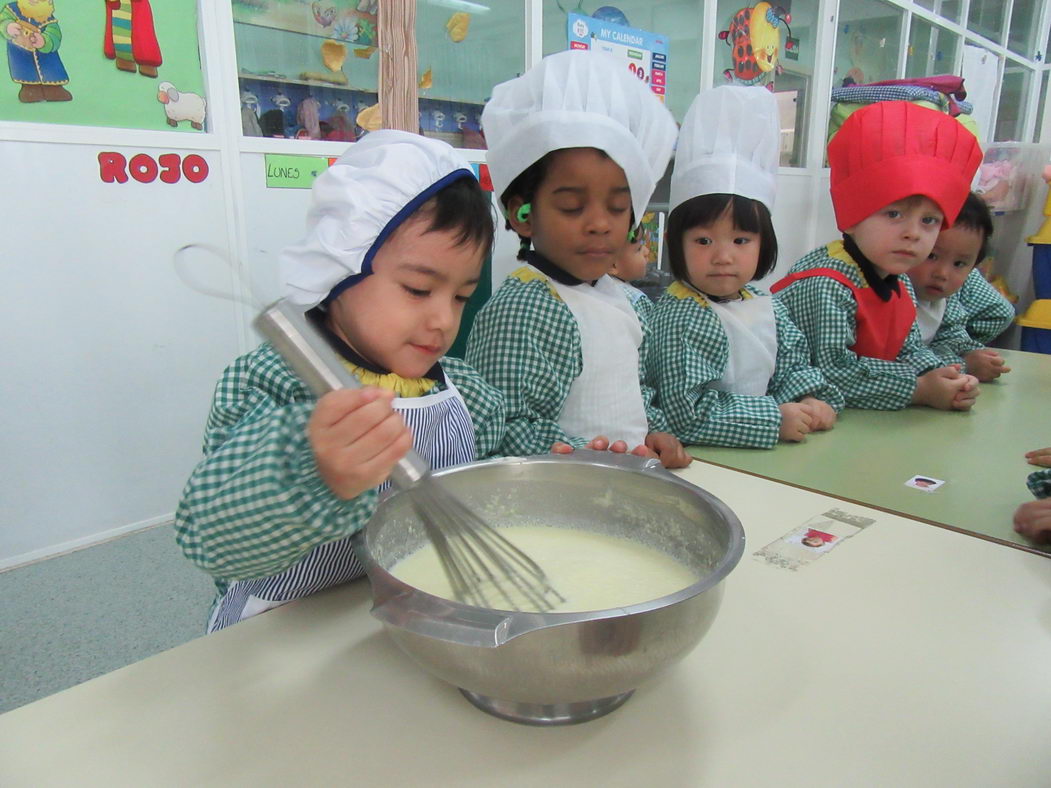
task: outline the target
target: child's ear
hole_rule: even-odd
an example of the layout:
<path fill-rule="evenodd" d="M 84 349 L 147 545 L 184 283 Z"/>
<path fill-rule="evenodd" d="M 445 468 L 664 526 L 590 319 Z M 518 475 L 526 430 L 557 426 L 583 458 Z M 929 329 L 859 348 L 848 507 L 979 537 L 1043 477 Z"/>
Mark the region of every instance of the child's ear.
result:
<path fill-rule="evenodd" d="M 531 238 L 532 234 L 531 219 L 531 211 L 521 211 L 522 206 L 526 204 L 524 200 L 519 196 L 515 196 L 510 199 L 507 206 L 508 216 L 508 221 L 512 228 L 520 237 Z"/>

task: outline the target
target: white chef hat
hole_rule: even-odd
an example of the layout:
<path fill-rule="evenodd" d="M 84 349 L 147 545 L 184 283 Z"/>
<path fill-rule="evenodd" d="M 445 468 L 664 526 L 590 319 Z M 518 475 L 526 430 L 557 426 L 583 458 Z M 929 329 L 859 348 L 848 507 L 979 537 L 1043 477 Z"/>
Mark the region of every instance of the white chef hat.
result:
<path fill-rule="evenodd" d="M 762 202 L 772 213 L 776 189 L 780 128 L 777 101 L 773 94 L 763 87 L 726 85 L 703 91 L 696 96 L 687 112 L 679 135 L 670 187 L 670 209 L 696 196 L 722 193 L 742 196 Z"/>
<path fill-rule="evenodd" d="M 482 124 L 489 150 L 487 158 L 495 192 L 500 198 L 514 179 L 549 152 L 569 148 L 588 147 L 602 150 L 624 170 L 630 190 L 635 219 L 640 222 L 657 181 L 665 171 L 675 140 L 676 126 L 672 115 L 646 85 L 631 74 L 624 64 L 606 54 L 589 50 L 570 50 L 551 55 L 521 76 L 495 86 L 482 114 Z"/>
<path fill-rule="evenodd" d="M 465 177 L 475 177 L 468 163 L 445 142 L 402 131 L 378 130 L 352 144 L 344 154 L 316 178 L 312 190 L 306 235 L 302 240 L 285 248 L 280 255 L 285 297 L 296 304 L 310 308 L 341 292 L 372 272 L 372 260 L 384 241 L 425 202 L 450 183 Z"/>

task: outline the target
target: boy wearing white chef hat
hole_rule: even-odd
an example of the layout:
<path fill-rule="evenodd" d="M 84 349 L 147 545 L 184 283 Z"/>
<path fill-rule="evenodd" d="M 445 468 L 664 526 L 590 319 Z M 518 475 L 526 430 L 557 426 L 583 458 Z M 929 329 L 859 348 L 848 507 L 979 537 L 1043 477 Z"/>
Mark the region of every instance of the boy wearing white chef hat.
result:
<path fill-rule="evenodd" d="M 350 537 L 370 519 L 381 484 L 411 445 L 436 468 L 470 461 L 495 451 L 504 433 L 504 398 L 462 361 L 443 356 L 456 338 L 464 306 L 478 282 L 494 231 L 491 204 L 467 163 L 446 143 L 399 131 L 376 131 L 356 143 L 314 182 L 305 238 L 280 253 L 286 297 L 302 307 L 367 389 L 334 391 L 317 400 L 268 343 L 237 360 L 224 373 L 216 389 L 205 437 L 205 456 L 186 485 L 176 518 L 177 539 L 187 557 L 215 578 L 218 592 L 209 623 L 209 632 L 364 573 L 351 549 Z"/>
<path fill-rule="evenodd" d="M 496 86 L 482 116 L 493 184 L 506 212 L 509 227 L 520 236 L 522 266 L 510 274 L 476 318 L 468 343 L 467 359 L 488 381 L 505 392 L 509 425 L 502 449 L 505 453 L 534 454 L 559 441 L 564 448 L 590 446 L 659 457 L 666 467 L 681 467 L 690 461 L 639 378 L 644 368 L 646 327 L 620 284 L 608 275 L 667 165 L 675 137 L 675 121 L 652 92 L 609 55 L 578 50 L 553 54 L 522 76 Z"/>
<path fill-rule="evenodd" d="M 667 240 L 674 281 L 658 302 L 651 319 L 655 344 L 648 370 L 673 431 L 684 443 L 770 448 L 780 440 L 798 441 L 811 431 L 831 428 L 843 403 L 841 395 L 810 362 L 807 341 L 791 321 L 785 308 L 749 282 L 766 276 L 776 263 L 777 243 L 771 219 L 779 155 L 779 128 L 776 98 L 762 87 L 723 86 L 700 93 L 689 108 L 680 132 L 672 180 Z"/>

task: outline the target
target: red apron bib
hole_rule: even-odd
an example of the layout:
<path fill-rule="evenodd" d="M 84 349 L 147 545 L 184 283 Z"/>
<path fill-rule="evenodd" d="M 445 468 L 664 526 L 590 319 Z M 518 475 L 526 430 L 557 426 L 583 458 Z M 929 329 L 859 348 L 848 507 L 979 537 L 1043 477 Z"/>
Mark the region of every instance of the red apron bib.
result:
<path fill-rule="evenodd" d="M 888 302 L 883 302 L 871 287 L 859 287 L 842 273 L 830 268 L 816 268 L 790 274 L 771 286 L 771 292 L 776 293 L 796 281 L 817 276 L 829 277 L 850 289 L 857 304 L 855 335 L 856 341 L 850 348 L 856 355 L 890 361 L 896 360 L 916 318 L 916 307 L 902 283 Z"/>

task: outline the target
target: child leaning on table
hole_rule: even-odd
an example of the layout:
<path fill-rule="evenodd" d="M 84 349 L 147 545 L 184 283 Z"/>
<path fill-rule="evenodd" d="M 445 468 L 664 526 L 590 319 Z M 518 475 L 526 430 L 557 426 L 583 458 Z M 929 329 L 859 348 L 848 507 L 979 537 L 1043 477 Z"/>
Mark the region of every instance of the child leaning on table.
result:
<path fill-rule="evenodd" d="M 1029 474 L 1026 485 L 1038 500 L 1029 502 L 1018 507 L 1014 516 L 1014 528 L 1016 532 L 1037 543 L 1051 543 L 1051 447 L 1027 452 L 1026 456 L 1028 463 L 1047 467 Z"/>
<path fill-rule="evenodd" d="M 683 467 L 691 461 L 678 440 L 668 432 L 665 417 L 652 403 L 652 392 L 642 381 L 648 347 L 646 322 L 619 282 L 608 275 L 669 160 L 675 136 L 675 122 L 654 94 L 607 54 L 586 50 L 572 50 L 552 55 L 520 77 L 496 86 L 481 116 L 489 147 L 488 166 L 510 226 L 523 241 L 518 257 L 525 263 L 511 273 L 475 317 L 468 343 L 467 359 L 490 383 L 503 390 L 507 404 L 507 434 L 501 448 L 504 453 L 533 454 L 557 441 L 567 447 L 584 447 L 598 435 L 613 441 L 610 449 L 658 457 L 666 467 Z"/>
<path fill-rule="evenodd" d="M 462 361 L 444 356 L 456 337 L 464 305 L 477 285 L 494 230 L 490 201 L 465 161 L 446 143 L 399 131 L 376 131 L 354 145 L 315 180 L 305 239 L 281 252 L 286 297 L 301 307 L 367 389 L 335 391 L 317 400 L 268 343 L 233 362 L 217 385 L 205 433 L 204 458 L 188 480 L 176 516 L 177 540 L 188 558 L 214 577 L 218 592 L 207 627 L 212 632 L 248 617 L 363 574 L 350 541 L 373 514 L 378 492 L 396 461 L 412 446 L 436 468 L 469 461 L 493 453 L 504 435 L 504 398 Z"/>
<path fill-rule="evenodd" d="M 959 365 L 983 383 L 1010 371 L 1001 355 L 972 338 L 967 329 L 968 312 L 960 297 L 960 290 L 979 262 L 984 258 L 988 239 L 993 230 L 992 217 L 984 201 L 972 192 L 967 197 L 952 227 L 941 231 L 929 256 L 907 272 L 917 298 L 917 322 L 922 340 L 944 363 Z"/>
<path fill-rule="evenodd" d="M 755 448 L 772 448 L 778 440 L 799 441 L 812 431 L 831 429 L 844 402 L 840 394 L 810 362 L 809 347 L 781 304 L 749 283 L 768 274 L 776 264 L 777 242 L 771 218 L 776 186 L 780 135 L 776 97 L 763 87 L 722 86 L 699 94 L 688 109 L 680 132 L 672 180 L 667 243 L 675 281 L 662 295 L 651 318 L 654 341 L 647 372 L 674 433 L 685 443 Z"/>
<path fill-rule="evenodd" d="M 942 227 L 951 227 L 969 191 L 969 184 L 983 156 L 974 136 L 949 115 L 905 102 L 878 102 L 855 111 L 828 144 L 832 203 L 843 238 L 811 251 L 792 266 L 788 275 L 771 288 L 809 341 L 812 360 L 841 391 L 848 407 L 893 410 L 916 404 L 942 409 L 969 410 L 978 394 L 978 380 L 945 363 L 923 344 L 916 323 L 916 307 L 906 273 L 928 257 Z"/>

